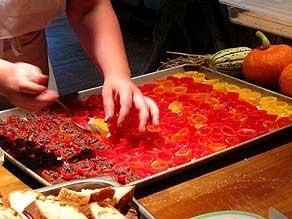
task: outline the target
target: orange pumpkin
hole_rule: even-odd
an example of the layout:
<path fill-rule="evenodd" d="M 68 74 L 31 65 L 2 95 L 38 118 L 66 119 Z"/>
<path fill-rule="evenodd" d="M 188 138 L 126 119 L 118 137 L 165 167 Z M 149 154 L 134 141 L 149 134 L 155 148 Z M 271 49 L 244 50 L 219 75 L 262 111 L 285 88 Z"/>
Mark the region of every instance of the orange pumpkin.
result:
<path fill-rule="evenodd" d="M 279 85 L 282 93 L 288 96 L 292 97 L 292 63 L 291 63 L 281 72 L 279 80 Z"/>
<path fill-rule="evenodd" d="M 255 82 L 260 85 L 267 87 L 274 87 L 278 85 L 279 78 L 280 74 L 283 70 L 288 64 L 292 63 L 292 47 L 284 44 L 274 45 L 270 45 L 269 41 L 263 33 L 257 30 L 256 34 L 262 41 L 262 46 L 251 51 L 246 57 L 243 62 L 243 66 L 242 67 L 244 76 L 248 80 Z"/>

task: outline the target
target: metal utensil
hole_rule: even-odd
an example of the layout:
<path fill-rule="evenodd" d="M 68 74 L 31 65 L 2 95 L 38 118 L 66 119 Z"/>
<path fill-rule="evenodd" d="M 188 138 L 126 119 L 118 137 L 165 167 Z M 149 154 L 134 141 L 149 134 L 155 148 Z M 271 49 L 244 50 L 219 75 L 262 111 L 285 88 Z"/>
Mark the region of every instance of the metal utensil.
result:
<path fill-rule="evenodd" d="M 79 128 L 83 130 L 95 133 L 99 133 L 100 135 L 101 131 L 99 127 L 93 124 L 88 122 L 87 125 L 84 125 L 77 122 L 73 120 L 74 124 Z M 57 98 L 56 103 L 57 103 L 67 112 L 69 116 L 74 117 L 74 115 L 72 111 L 62 102 L 58 99 Z"/>

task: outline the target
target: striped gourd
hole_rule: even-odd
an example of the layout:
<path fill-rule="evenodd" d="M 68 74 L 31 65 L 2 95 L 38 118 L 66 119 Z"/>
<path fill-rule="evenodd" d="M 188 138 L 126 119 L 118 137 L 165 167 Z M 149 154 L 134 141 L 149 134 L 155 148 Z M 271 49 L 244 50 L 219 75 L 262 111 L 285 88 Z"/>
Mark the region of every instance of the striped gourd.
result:
<path fill-rule="evenodd" d="M 222 50 L 219 51 L 211 56 L 209 60 L 209 66 L 214 69 L 225 72 L 232 71 L 240 70 L 242 66 L 242 63 L 244 59 L 249 53 L 251 49 L 247 47 L 237 47 L 235 48 L 230 48 Z"/>

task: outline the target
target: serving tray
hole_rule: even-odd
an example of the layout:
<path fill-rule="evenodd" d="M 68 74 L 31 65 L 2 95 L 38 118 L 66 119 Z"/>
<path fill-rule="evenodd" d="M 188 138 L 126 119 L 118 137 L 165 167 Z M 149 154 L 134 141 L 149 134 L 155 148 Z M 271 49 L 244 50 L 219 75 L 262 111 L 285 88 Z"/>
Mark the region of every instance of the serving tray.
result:
<path fill-rule="evenodd" d="M 40 192 L 46 196 L 51 195 L 57 196 L 59 192 L 62 188 L 65 188 L 76 191 L 81 191 L 81 189 L 94 189 L 106 187 L 110 186 L 115 187 L 121 186 L 121 185 L 113 181 L 114 180 L 110 177 L 95 177 L 97 178 L 81 179 L 75 180 L 44 187 L 39 189 L 36 189 L 36 191 Z M 134 198 L 133 198 L 132 202 L 129 203 L 130 207 L 131 207 L 137 210 L 138 216 L 139 219 L 154 219 L 154 216 L 146 209 Z"/>
<path fill-rule="evenodd" d="M 137 187 L 142 187 L 155 182 L 160 181 L 181 172 L 188 170 L 195 170 L 200 165 L 205 164 L 214 159 L 220 159 L 221 155 L 226 155 L 235 150 L 249 147 L 252 148 L 257 142 L 276 137 L 279 133 L 291 133 L 292 129 L 292 125 L 290 123 L 289 125 L 275 129 L 269 132 L 236 145 L 202 157 L 197 159 L 194 159 L 187 163 L 177 166 L 169 168 L 166 170 L 144 178 L 129 183 L 129 185 L 134 185 Z M 241 87 L 242 88 L 247 88 L 260 93 L 263 95 L 277 97 L 278 100 L 286 102 L 290 105 L 292 105 L 292 99 L 286 96 L 280 94 L 232 77 L 213 70 L 205 67 L 190 65 L 183 65 L 173 68 L 155 72 L 133 78 L 134 82 L 139 85 L 172 75 L 178 72 L 193 71 L 198 71 L 204 73 L 207 79 L 218 79 Z M 17 160 L 12 156 L 6 152 L 4 152 L 6 156 L 12 163 L 44 185 L 49 185 L 51 184 L 32 170 Z M 98 87 L 86 90 L 85 90 L 78 93 L 78 98 L 85 99 L 93 94 L 101 92 L 102 87 Z M 0 112 L 0 118 L 4 118 L 13 114 L 21 115 L 25 112 L 16 108 Z"/>

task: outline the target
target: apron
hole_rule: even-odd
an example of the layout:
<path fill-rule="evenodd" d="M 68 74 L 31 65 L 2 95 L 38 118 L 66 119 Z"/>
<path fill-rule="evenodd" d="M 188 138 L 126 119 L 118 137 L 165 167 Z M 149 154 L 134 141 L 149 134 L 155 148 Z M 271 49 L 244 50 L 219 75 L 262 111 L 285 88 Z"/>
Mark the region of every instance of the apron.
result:
<path fill-rule="evenodd" d="M 53 18 L 65 11 L 66 4 L 66 0 L 0 0 L 0 58 L 4 59 L 11 62 L 26 62 L 40 67 L 44 73 L 48 74 L 47 46 L 44 29 Z"/>
<path fill-rule="evenodd" d="M 66 5 L 66 0 L 0 0 L 0 58 L 14 63 L 17 62 L 25 62 L 39 67 L 44 74 L 49 74 L 50 69 L 49 68 L 47 50 L 47 44 L 44 30 L 48 23 L 58 15 L 65 11 Z M 12 107 L 4 97 L 0 97 L 0 110 Z M 53 75 L 49 76 L 53 78 Z"/>

